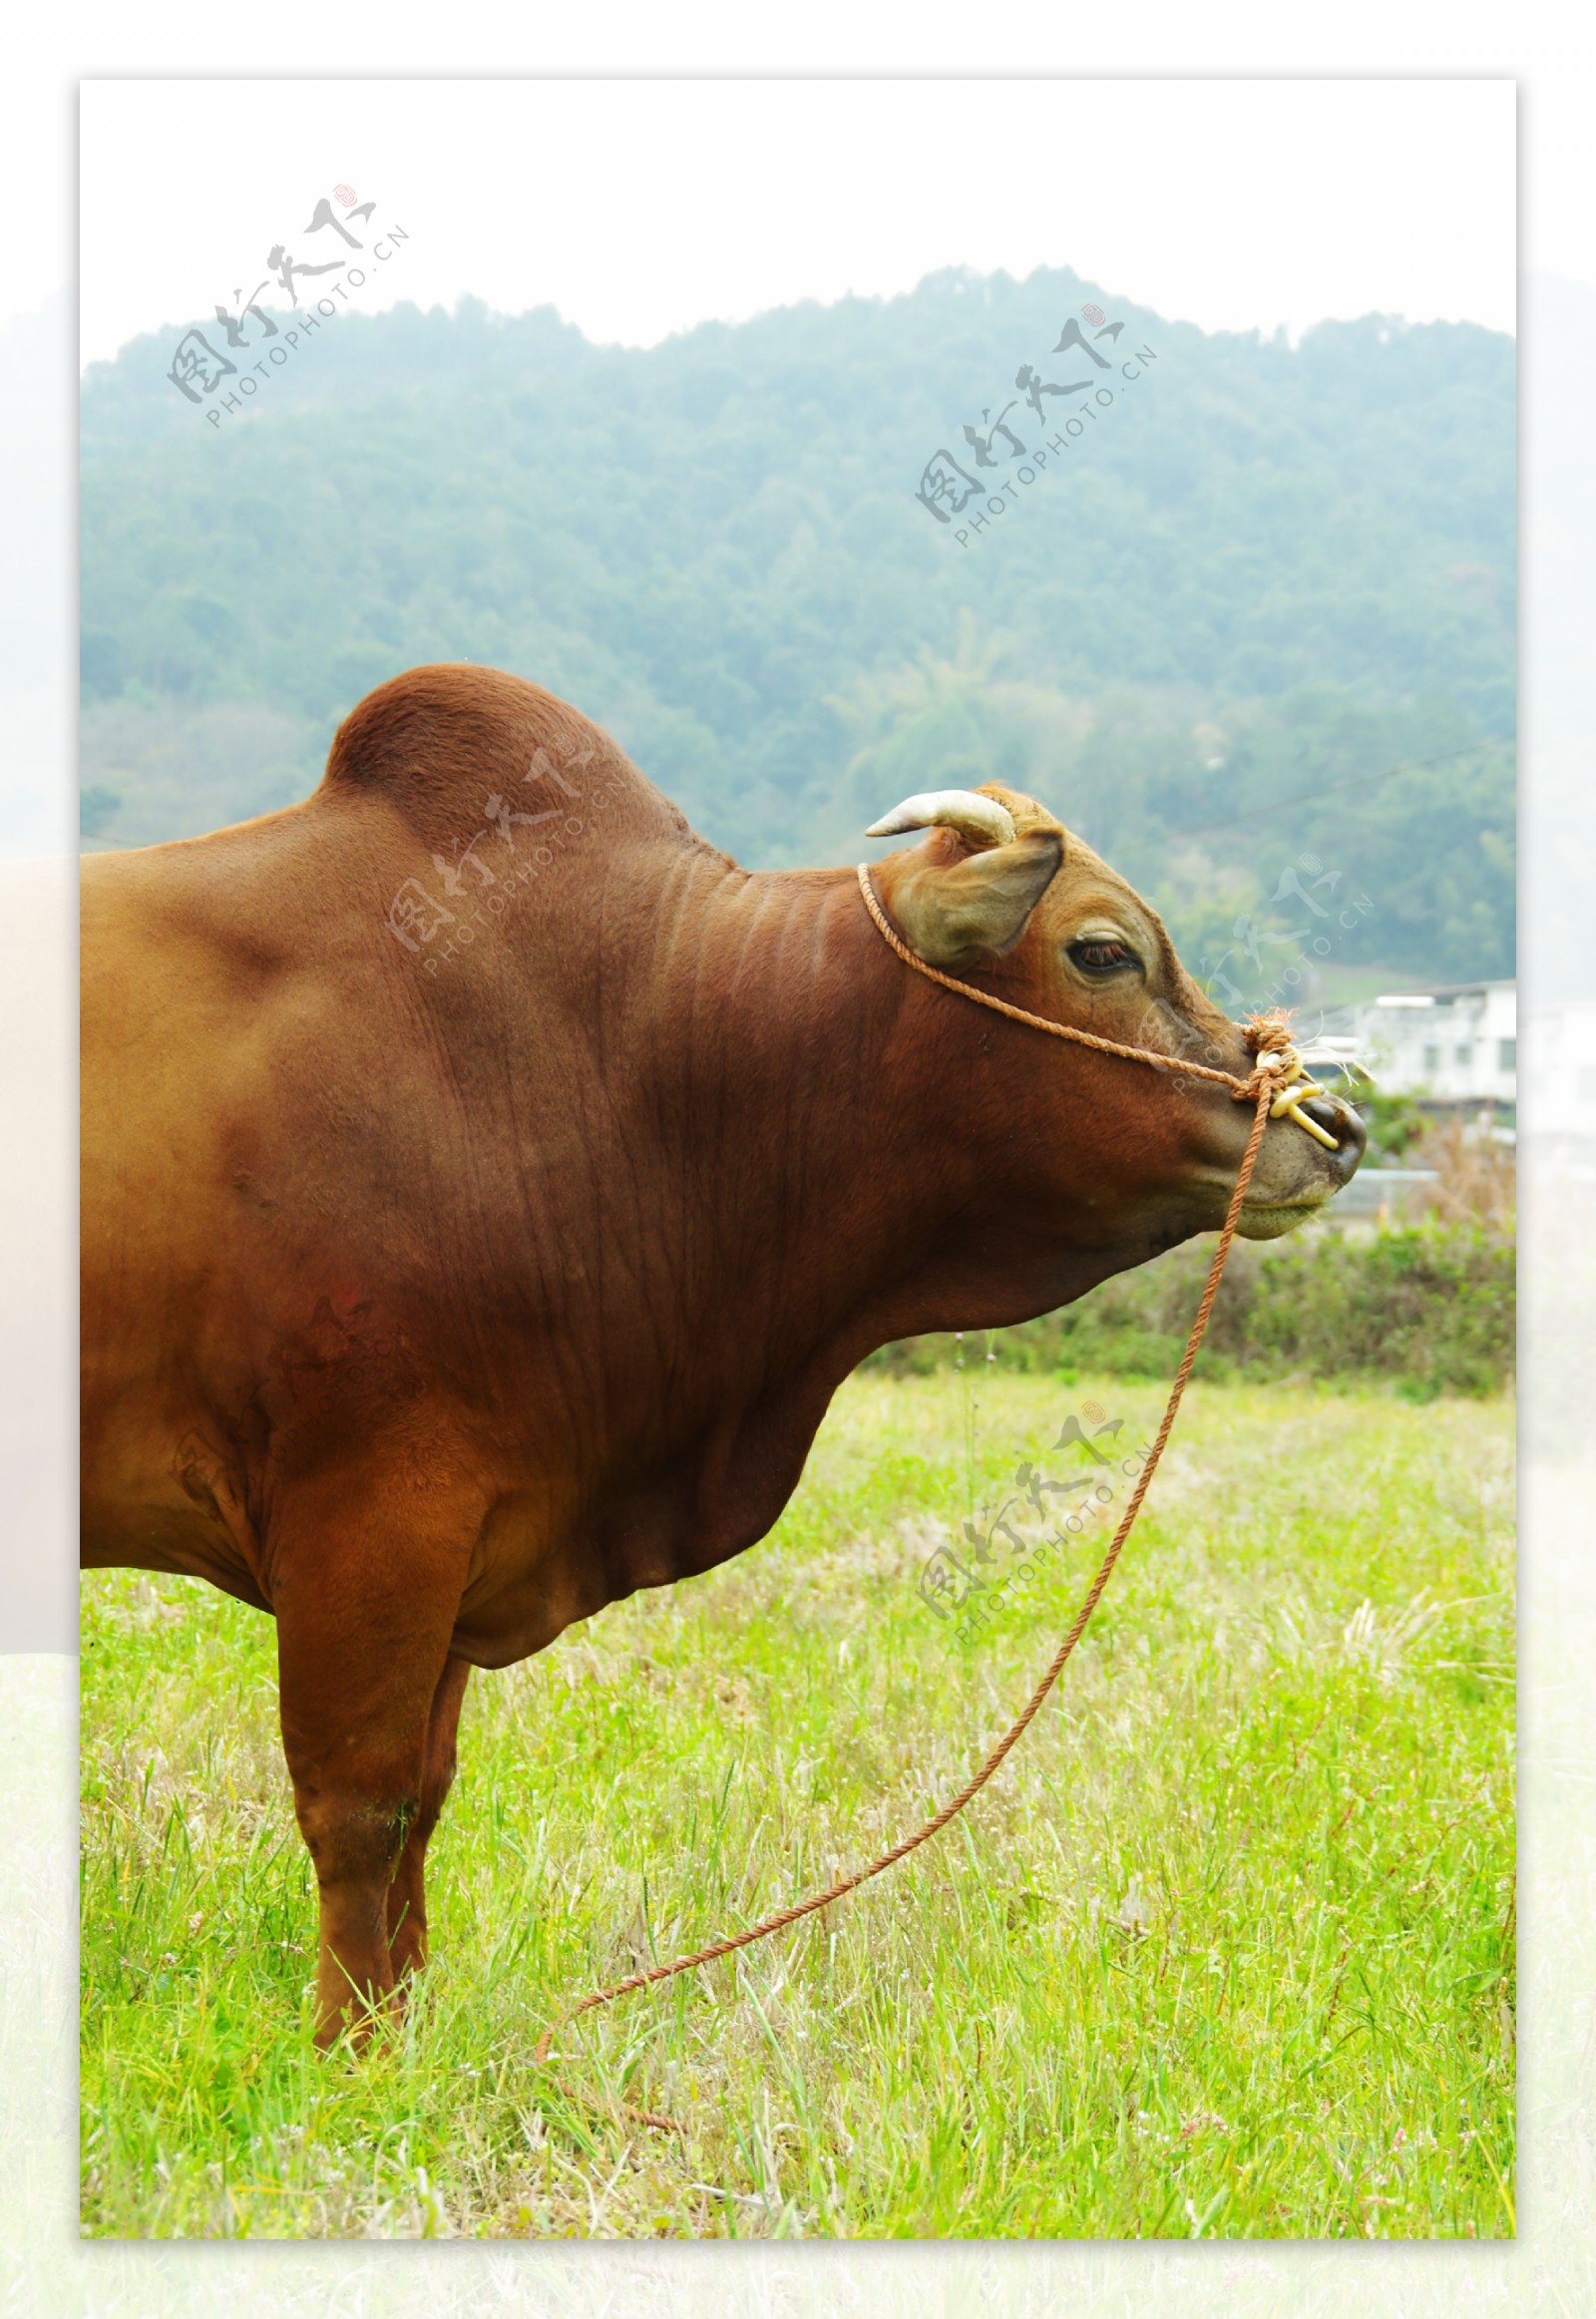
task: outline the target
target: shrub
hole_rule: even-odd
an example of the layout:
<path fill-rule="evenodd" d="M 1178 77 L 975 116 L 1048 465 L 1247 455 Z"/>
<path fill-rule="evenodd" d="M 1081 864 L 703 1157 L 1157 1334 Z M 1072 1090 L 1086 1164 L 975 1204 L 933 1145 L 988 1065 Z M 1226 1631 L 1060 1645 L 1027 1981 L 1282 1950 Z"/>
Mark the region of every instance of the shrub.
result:
<path fill-rule="evenodd" d="M 1427 1222 L 1364 1235 L 1312 1229 L 1269 1249 L 1238 1243 L 1232 1252 L 1195 1372 L 1199 1376 L 1343 1378 L 1383 1375 L 1413 1396 L 1494 1391 L 1512 1374 L 1515 1319 L 1515 1242 L 1472 1223 Z M 975 1342 L 1003 1367 L 1168 1378 L 1177 1365 L 1212 1252 L 1208 1243 L 1189 1246 L 1103 1284 L 1073 1306 Z M 885 1348 L 864 1365 L 898 1373 L 922 1373 L 959 1356 L 954 1337 L 925 1337 Z"/>

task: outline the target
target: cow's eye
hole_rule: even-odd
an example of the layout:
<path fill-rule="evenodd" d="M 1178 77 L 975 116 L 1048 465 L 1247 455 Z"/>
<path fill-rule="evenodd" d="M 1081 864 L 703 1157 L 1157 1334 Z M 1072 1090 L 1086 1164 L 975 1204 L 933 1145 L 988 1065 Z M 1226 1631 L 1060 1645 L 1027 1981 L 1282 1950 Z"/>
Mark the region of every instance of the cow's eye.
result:
<path fill-rule="evenodd" d="M 1125 943 L 1104 938 L 1083 940 L 1070 946 L 1069 956 L 1083 971 L 1093 974 L 1105 974 L 1125 966 L 1137 965 L 1136 956 Z"/>

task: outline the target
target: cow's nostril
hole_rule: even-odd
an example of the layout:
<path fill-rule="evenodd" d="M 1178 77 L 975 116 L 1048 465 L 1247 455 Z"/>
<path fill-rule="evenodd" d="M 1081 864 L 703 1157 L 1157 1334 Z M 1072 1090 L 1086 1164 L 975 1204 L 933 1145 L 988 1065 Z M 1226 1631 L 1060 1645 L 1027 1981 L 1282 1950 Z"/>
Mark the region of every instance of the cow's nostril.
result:
<path fill-rule="evenodd" d="M 1334 1161 L 1344 1181 L 1356 1171 L 1367 1149 L 1368 1134 L 1367 1125 L 1357 1110 L 1348 1102 L 1335 1095 L 1323 1095 L 1306 1100 L 1302 1106 L 1304 1113 L 1337 1138 L 1338 1151 Z"/>

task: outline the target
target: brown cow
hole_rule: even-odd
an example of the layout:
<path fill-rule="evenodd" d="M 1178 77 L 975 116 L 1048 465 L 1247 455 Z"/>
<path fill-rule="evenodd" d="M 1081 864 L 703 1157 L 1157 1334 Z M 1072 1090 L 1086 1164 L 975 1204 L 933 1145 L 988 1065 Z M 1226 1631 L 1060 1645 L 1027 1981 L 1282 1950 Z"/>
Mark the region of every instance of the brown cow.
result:
<path fill-rule="evenodd" d="M 450 1781 L 468 1669 L 514 1663 L 629 1592 L 701 1573 L 763 1538 L 787 1501 L 836 1385 L 870 1350 L 909 1334 L 1017 1323 L 1220 1222 L 1252 1115 L 1221 1087 L 1046 1039 L 912 974 L 872 926 L 850 870 L 749 874 L 701 840 L 599 729 L 533 684 L 471 665 L 419 668 L 368 695 L 337 732 L 322 785 L 306 803 L 204 838 L 85 862 L 83 921 L 84 1561 L 197 1574 L 277 1618 L 283 1744 L 321 1895 L 317 2038 L 363 2024 L 426 1950 L 423 1855 Z M 1188 980 L 1155 914 L 1033 800 L 998 788 L 914 801 L 893 826 L 937 826 L 876 869 L 884 907 L 920 955 L 1037 1012 L 1246 1073 L 1244 1036 Z M 1326 1102 L 1335 1153 L 1283 1120 L 1268 1130 L 1241 1229 L 1268 1238 L 1310 1213 L 1353 1173 L 1365 1140 L 1355 1113 Z"/>

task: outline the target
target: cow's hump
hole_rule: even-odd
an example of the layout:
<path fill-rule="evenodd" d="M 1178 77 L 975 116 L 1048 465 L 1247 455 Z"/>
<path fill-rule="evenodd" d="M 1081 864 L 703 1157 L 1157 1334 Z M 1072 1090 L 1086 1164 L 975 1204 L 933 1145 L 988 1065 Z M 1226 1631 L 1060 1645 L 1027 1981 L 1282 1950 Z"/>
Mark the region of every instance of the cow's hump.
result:
<path fill-rule="evenodd" d="M 331 796 L 380 792 L 427 838 L 452 836 L 464 819 L 479 819 L 489 796 L 510 800 L 517 812 L 529 804 L 528 782 L 549 788 L 548 804 L 558 795 L 555 777 L 584 790 L 598 773 L 622 784 L 639 819 L 690 836 L 684 817 L 641 775 L 604 731 L 548 690 L 510 673 L 470 663 L 443 663 L 415 668 L 376 687 L 347 716 L 334 735 L 321 788 Z"/>

